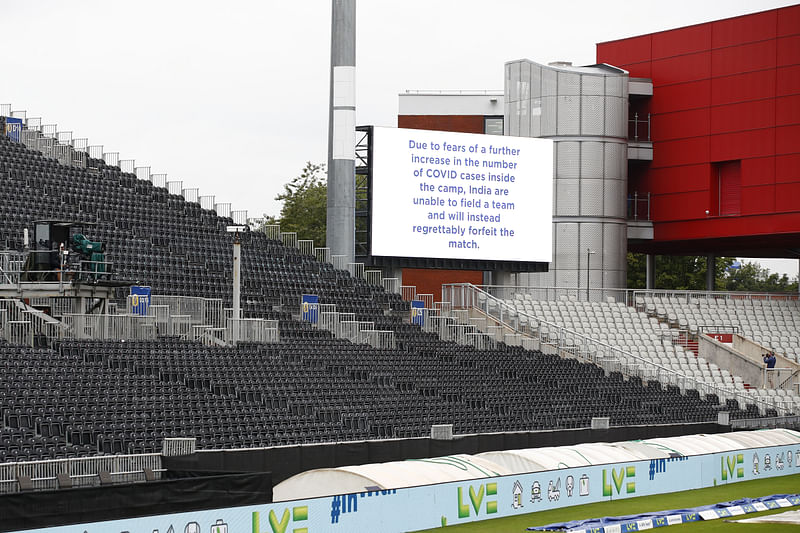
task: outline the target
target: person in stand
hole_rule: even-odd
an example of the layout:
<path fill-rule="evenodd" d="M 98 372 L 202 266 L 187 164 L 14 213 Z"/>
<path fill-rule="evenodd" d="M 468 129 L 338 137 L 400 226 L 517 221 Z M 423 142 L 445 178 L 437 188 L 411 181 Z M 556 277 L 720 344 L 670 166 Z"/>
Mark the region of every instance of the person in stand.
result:
<path fill-rule="evenodd" d="M 771 370 L 775 368 L 776 362 L 776 357 L 774 352 L 770 351 L 763 355 L 763 360 L 766 366 L 767 378 L 770 388 L 773 388 L 773 373 Z"/>

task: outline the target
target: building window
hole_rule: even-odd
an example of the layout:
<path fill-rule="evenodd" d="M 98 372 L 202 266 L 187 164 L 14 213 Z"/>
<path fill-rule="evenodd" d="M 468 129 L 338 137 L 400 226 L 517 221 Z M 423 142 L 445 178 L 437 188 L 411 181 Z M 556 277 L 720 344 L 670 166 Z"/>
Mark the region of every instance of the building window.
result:
<path fill-rule="evenodd" d="M 504 135 L 504 119 L 501 115 L 501 117 L 484 117 L 484 133 L 491 135 Z"/>
<path fill-rule="evenodd" d="M 717 208 L 712 210 L 713 214 L 717 214 L 721 216 L 734 215 L 739 215 L 741 210 L 741 160 L 735 160 L 733 161 L 718 162 L 713 163 L 712 176 L 712 207 Z"/>

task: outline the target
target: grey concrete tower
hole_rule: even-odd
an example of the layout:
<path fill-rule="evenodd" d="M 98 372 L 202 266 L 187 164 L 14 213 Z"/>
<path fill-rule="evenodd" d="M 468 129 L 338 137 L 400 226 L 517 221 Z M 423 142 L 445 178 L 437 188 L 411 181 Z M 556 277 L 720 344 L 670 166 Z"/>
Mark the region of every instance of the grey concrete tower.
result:
<path fill-rule="evenodd" d="M 627 229 L 626 224 L 628 96 L 628 72 L 606 65 L 574 67 L 567 63 L 559 63 L 546 66 L 527 60 L 517 60 L 505 64 L 505 135 L 552 138 L 555 142 L 553 236 L 553 260 L 548 273 L 534 273 L 518 276 L 517 284 L 535 286 L 580 287 L 584 291 L 588 285 L 592 288 L 620 288 L 626 286 Z M 601 294 L 593 294 L 592 299 L 599 298 Z"/>
<path fill-rule="evenodd" d="M 327 224 L 326 239 L 332 255 L 345 255 L 347 262 L 354 262 L 355 238 L 355 40 L 356 0 L 332 0 L 330 100 L 328 148 L 327 211 Z"/>

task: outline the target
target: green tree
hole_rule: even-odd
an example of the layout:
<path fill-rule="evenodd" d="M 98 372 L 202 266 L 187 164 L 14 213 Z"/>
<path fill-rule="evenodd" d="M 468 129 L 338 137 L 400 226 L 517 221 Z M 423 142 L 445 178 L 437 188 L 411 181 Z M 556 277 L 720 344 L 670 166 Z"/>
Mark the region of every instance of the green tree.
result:
<path fill-rule="evenodd" d="M 703 256 L 656 256 L 656 272 L 655 287 L 659 289 L 674 290 L 706 290 L 706 270 L 707 258 Z M 636 254 L 628 253 L 628 288 L 645 288 L 646 282 L 646 263 L 645 254 Z M 725 290 L 726 269 L 734 262 L 734 258 L 728 257 L 718 257 L 715 266 L 715 289 L 720 290 Z"/>
<path fill-rule="evenodd" d="M 326 242 L 327 202 L 327 189 L 325 165 L 307 162 L 300 175 L 292 179 L 288 184 L 284 185 L 284 191 L 274 198 L 282 202 L 281 210 L 278 217 L 264 215 L 264 219 L 259 223 L 255 229 L 272 224 L 280 224 L 282 232 L 296 232 L 299 239 L 309 239 L 314 241 L 315 247 L 324 247 Z"/>
<path fill-rule="evenodd" d="M 754 262 L 742 263 L 738 269 L 730 268 L 726 273 L 724 284 L 725 290 L 734 291 L 767 292 L 792 292 L 796 293 L 798 290 L 798 282 L 797 278 L 790 280 L 786 274 L 781 275 L 772 272 L 767 268 L 761 266 Z"/>

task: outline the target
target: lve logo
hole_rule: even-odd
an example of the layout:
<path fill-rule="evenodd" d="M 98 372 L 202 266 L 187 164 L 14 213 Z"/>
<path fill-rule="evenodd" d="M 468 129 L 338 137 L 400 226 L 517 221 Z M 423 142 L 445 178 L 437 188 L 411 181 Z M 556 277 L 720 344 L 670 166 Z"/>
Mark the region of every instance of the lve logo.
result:
<path fill-rule="evenodd" d="M 465 503 L 463 497 L 463 487 L 457 487 L 458 499 L 458 518 L 468 518 L 471 514 L 470 505 L 474 509 L 476 516 L 480 513 L 481 505 L 485 496 L 493 496 L 497 494 L 497 483 L 480 484 L 478 491 L 476 492 L 473 486 L 469 486 L 469 501 Z M 497 513 L 497 499 L 486 501 L 486 514 L 492 514 Z"/>
<path fill-rule="evenodd" d="M 625 493 L 630 494 L 635 493 L 635 466 L 620 467 L 619 471 L 613 468 L 609 471 L 604 468 L 603 473 L 602 488 L 604 497 L 611 496 L 614 494 L 614 489 L 616 489 L 616 494 L 621 494 L 623 483 L 626 478 L 631 480 L 625 483 Z"/>
<path fill-rule="evenodd" d="M 726 457 L 720 457 L 721 463 L 721 476 L 723 481 L 727 481 L 729 479 L 740 478 L 744 478 L 744 460 L 743 453 Z"/>
<path fill-rule="evenodd" d="M 284 509 L 279 520 L 274 510 L 270 510 L 268 516 L 268 521 L 271 533 L 287 533 L 288 530 L 294 533 L 308 533 L 308 528 L 304 527 L 296 527 L 290 530 L 287 529 L 290 522 L 290 517 L 293 525 L 304 525 L 295 523 L 300 522 L 308 521 L 308 506 L 299 506 L 291 509 L 291 514 L 289 508 Z M 260 524 L 260 512 L 252 512 L 252 533 L 261 533 Z"/>

